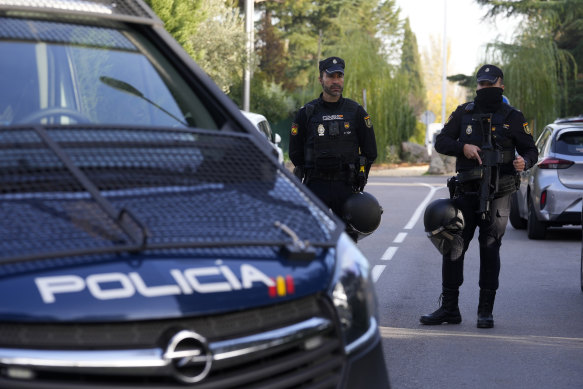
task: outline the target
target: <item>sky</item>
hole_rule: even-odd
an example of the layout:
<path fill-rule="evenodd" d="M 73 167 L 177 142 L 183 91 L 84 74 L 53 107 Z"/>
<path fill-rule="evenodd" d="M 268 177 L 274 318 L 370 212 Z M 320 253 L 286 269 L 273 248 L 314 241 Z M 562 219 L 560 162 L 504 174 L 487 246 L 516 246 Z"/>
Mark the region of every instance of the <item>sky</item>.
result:
<path fill-rule="evenodd" d="M 498 39 L 508 43 L 512 37 L 512 33 L 519 24 L 519 20 L 499 17 L 491 21 L 481 20 L 486 13 L 487 9 L 479 6 L 474 0 L 396 0 L 396 4 L 401 10 L 401 19 L 408 17 L 413 32 L 416 36 L 420 52 L 427 49 L 432 36 L 438 41 L 441 47 L 444 28 L 444 10 L 447 9 L 446 20 L 446 35 L 451 44 L 451 56 L 450 65 L 451 69 L 447 69 L 447 75 L 462 73 L 468 75 L 473 73 L 484 57 L 485 45 Z"/>

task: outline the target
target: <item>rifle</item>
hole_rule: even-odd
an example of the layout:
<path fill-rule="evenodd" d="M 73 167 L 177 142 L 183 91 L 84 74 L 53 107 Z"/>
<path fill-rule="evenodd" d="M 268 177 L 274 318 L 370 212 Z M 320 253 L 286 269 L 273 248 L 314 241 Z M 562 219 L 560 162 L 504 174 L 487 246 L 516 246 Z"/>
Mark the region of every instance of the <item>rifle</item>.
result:
<path fill-rule="evenodd" d="M 490 213 L 491 203 L 498 189 L 499 177 L 498 164 L 502 162 L 502 154 L 492 146 L 491 134 L 492 130 L 491 125 L 492 114 L 475 114 L 473 120 L 479 121 L 482 132 L 482 139 L 481 154 L 482 164 L 480 168 L 482 172 L 480 184 L 478 192 L 479 198 L 479 206 L 477 212 L 484 221 Z"/>

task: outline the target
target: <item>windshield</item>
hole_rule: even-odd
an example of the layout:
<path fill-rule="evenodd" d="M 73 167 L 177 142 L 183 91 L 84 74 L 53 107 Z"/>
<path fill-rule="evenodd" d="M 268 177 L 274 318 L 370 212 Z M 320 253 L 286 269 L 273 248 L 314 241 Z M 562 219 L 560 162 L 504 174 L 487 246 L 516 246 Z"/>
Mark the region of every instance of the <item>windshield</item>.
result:
<path fill-rule="evenodd" d="M 40 21 L 0 18 L 0 82 L 3 90 L 0 96 L 0 125 L 4 126 L 34 123 L 67 125 L 75 123 L 140 126 L 198 127 L 216 130 L 217 125 L 199 99 L 180 77 L 168 61 L 137 33 L 126 29 Z"/>

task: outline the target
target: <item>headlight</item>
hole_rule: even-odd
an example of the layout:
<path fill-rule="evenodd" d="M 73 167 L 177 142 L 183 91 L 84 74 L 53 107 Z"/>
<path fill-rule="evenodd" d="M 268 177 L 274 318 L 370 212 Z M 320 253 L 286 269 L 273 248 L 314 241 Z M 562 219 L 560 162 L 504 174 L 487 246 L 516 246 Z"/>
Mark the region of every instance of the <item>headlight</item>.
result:
<path fill-rule="evenodd" d="M 343 232 L 337 245 L 335 271 L 329 292 L 330 296 L 337 311 L 342 328 L 347 354 L 363 343 L 367 341 L 376 334 L 376 303 L 373 283 L 370 276 L 370 267 L 367 260 L 347 235 Z"/>

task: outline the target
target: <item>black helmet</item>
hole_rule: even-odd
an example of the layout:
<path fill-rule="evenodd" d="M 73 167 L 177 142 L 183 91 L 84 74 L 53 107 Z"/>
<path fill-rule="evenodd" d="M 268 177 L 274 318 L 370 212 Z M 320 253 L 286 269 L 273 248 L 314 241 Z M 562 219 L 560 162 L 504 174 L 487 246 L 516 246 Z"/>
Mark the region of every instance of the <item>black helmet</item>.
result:
<path fill-rule="evenodd" d="M 442 254 L 449 254 L 452 260 L 458 259 L 463 248 L 463 242 L 461 238 L 461 233 L 465 225 L 463 215 L 461 211 L 454 203 L 451 199 L 438 199 L 429 204 L 425 210 L 424 217 L 424 225 L 428 237 L 431 241 Z"/>
<path fill-rule="evenodd" d="M 365 192 L 357 192 L 348 197 L 343 206 L 342 213 L 342 219 L 347 225 L 347 232 L 355 234 L 360 238 L 368 236 L 377 229 L 381 221 L 382 208 L 374 196 Z"/>

